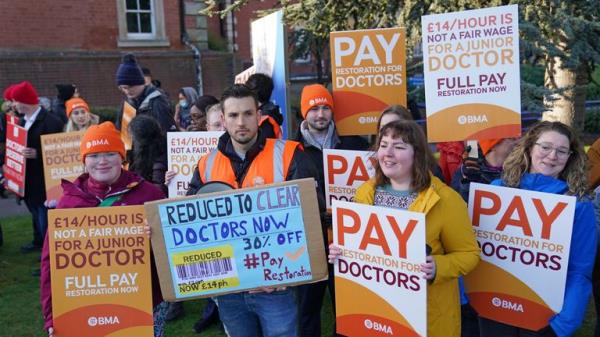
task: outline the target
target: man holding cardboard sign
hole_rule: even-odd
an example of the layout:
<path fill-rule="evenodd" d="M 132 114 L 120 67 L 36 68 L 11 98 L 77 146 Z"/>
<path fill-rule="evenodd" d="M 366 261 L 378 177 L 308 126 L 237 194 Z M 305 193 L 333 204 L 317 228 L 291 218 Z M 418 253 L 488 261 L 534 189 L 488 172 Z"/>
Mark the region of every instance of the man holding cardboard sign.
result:
<path fill-rule="evenodd" d="M 243 188 L 315 176 L 315 172 L 298 143 L 273 139 L 266 139 L 259 131 L 260 114 L 258 110 L 258 103 L 255 95 L 246 85 L 234 85 L 224 92 L 221 101 L 227 133 L 220 137 L 218 147 L 207 155 L 201 158 L 189 188 L 188 195 L 193 194 L 206 183 L 217 181 L 224 182 L 236 188 Z M 216 298 L 222 320 L 230 336 L 259 336 L 257 331 L 260 326 L 263 336 L 297 336 L 298 312 L 293 289 L 262 288 L 263 292 L 247 292 L 223 295 Z"/>

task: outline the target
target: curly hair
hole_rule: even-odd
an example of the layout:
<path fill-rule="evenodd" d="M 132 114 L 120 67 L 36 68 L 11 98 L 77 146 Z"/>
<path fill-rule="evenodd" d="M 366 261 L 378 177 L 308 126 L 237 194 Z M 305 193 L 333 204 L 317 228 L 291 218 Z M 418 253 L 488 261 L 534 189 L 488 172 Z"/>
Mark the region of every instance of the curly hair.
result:
<path fill-rule="evenodd" d="M 580 197 L 585 195 L 588 189 L 587 178 L 588 174 L 587 169 L 587 158 L 583 146 L 575 132 L 572 128 L 560 122 L 541 121 L 531 127 L 525 135 L 520 140 L 503 164 L 502 180 L 506 186 L 518 188 L 520 185 L 522 175 L 529 172 L 531 168 L 531 152 L 538 139 L 544 133 L 550 131 L 556 132 L 568 138 L 569 142 L 569 148 L 572 152 L 558 178 L 566 182 L 568 186 L 568 190 L 567 194 Z"/>
<path fill-rule="evenodd" d="M 428 188 L 431 184 L 431 177 L 430 172 L 435 162 L 435 160 L 428 146 L 426 138 L 422 129 L 417 123 L 412 120 L 398 120 L 384 125 L 378 135 L 377 139 L 372 150 L 376 153 L 379 147 L 381 140 L 384 136 L 389 136 L 393 138 L 401 138 L 403 142 L 411 145 L 414 150 L 414 158 L 411 175 L 412 176 L 411 185 L 412 190 L 416 192 L 420 192 Z M 385 185 L 390 183 L 389 178 L 385 176 L 377 160 L 375 166 L 375 180 L 377 186 Z"/>

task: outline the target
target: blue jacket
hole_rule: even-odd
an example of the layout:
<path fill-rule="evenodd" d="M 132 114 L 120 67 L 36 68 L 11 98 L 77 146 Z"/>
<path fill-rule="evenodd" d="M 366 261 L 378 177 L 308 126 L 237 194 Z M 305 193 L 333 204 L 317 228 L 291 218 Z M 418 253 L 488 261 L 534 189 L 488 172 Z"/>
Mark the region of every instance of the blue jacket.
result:
<path fill-rule="evenodd" d="M 563 308 L 558 314 L 551 318 L 549 323 L 558 337 L 571 336 L 581 326 L 592 290 L 591 276 L 594 265 L 598 236 L 592 201 L 588 198 L 578 198 L 576 205 L 568 266 Z M 519 188 L 527 190 L 558 194 L 565 194 L 568 190 L 567 182 L 539 174 L 523 174 Z M 491 185 L 504 185 L 501 180 L 494 180 Z"/>

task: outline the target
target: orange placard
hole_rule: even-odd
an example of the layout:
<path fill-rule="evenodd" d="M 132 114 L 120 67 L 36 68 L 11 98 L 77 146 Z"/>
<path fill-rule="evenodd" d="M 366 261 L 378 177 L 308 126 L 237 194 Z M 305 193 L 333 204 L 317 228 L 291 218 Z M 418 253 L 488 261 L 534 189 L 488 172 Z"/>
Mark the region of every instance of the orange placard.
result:
<path fill-rule="evenodd" d="M 518 5 L 504 6 L 422 16 L 423 48 L 423 63 L 427 120 L 427 134 L 429 142 L 440 142 L 515 137 L 521 134 L 521 114 L 520 89 Z"/>
<path fill-rule="evenodd" d="M 80 143 L 85 131 L 78 131 L 76 132 L 71 132 L 43 135 L 41 137 L 45 184 L 46 190 L 47 200 L 59 200 L 63 193 L 60 180 L 64 179 L 72 181 L 82 174 L 84 169 L 80 154 Z"/>
<path fill-rule="evenodd" d="M 149 240 L 143 229 L 144 211 L 143 206 L 122 206 L 124 207 L 63 209 L 49 211 L 49 223 L 48 234 L 50 249 L 53 318 L 56 337 L 98 337 L 153 336 L 152 295 Z"/>
<path fill-rule="evenodd" d="M 128 126 L 132 119 L 136 117 L 137 111 L 132 105 L 125 101 L 123 104 L 123 112 L 122 116 L 120 134 L 121 134 L 121 138 L 125 145 L 126 150 L 130 150 L 132 147 L 132 142 L 131 137 L 129 134 Z"/>
<path fill-rule="evenodd" d="M 562 309 L 564 298 L 576 201 L 576 197 L 496 186 L 471 183 L 469 195 L 469 211 L 478 243 L 481 249 L 481 261 L 475 269 L 465 277 L 465 289 L 471 305 L 481 317 L 535 331 L 539 330 L 547 326 L 550 319 Z"/>
<path fill-rule="evenodd" d="M 332 211 L 334 242 L 341 250 L 341 254 L 334 264 L 336 296 L 336 332 L 349 337 L 380 336 L 397 336 L 410 337 L 427 336 L 427 281 L 421 277 L 420 264 L 425 262 L 426 257 L 425 240 L 425 215 L 421 213 L 370 205 L 334 200 L 332 204 Z"/>
<path fill-rule="evenodd" d="M 390 105 L 397 104 L 406 106 L 406 73 L 405 28 L 387 28 L 379 29 L 331 32 L 330 37 L 330 43 L 333 81 L 334 117 L 337 129 L 340 135 L 358 135 L 375 134 L 377 122 L 381 112 Z"/>

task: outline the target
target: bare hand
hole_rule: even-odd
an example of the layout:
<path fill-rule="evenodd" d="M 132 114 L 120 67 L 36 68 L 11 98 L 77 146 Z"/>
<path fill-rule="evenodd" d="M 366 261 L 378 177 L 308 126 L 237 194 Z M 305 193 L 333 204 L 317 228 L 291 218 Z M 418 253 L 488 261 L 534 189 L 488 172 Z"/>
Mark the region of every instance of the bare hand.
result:
<path fill-rule="evenodd" d="M 333 264 L 342 253 L 342 249 L 332 243 L 332 244 L 329 245 L 329 250 L 328 261 Z"/>
<path fill-rule="evenodd" d="M 170 181 L 178 174 L 174 171 L 166 171 L 165 174 L 165 185 L 169 185 Z"/>
<path fill-rule="evenodd" d="M 33 159 L 37 157 L 37 153 L 35 148 L 33 148 L 27 147 L 23 149 L 23 156 L 28 159 Z"/>
<path fill-rule="evenodd" d="M 421 269 L 423 273 L 423 278 L 429 281 L 434 279 L 436 274 L 436 267 L 434 258 L 430 255 L 429 254 L 426 258 L 426 263 L 420 265 Z"/>
<path fill-rule="evenodd" d="M 48 335 L 49 337 L 53 337 L 54 335 L 54 331 L 53 327 L 49 327 L 48 330 Z"/>
<path fill-rule="evenodd" d="M 254 294 L 263 292 L 267 293 L 271 293 L 275 291 L 277 289 L 274 287 L 259 287 L 258 289 L 249 291 L 250 294 Z"/>

